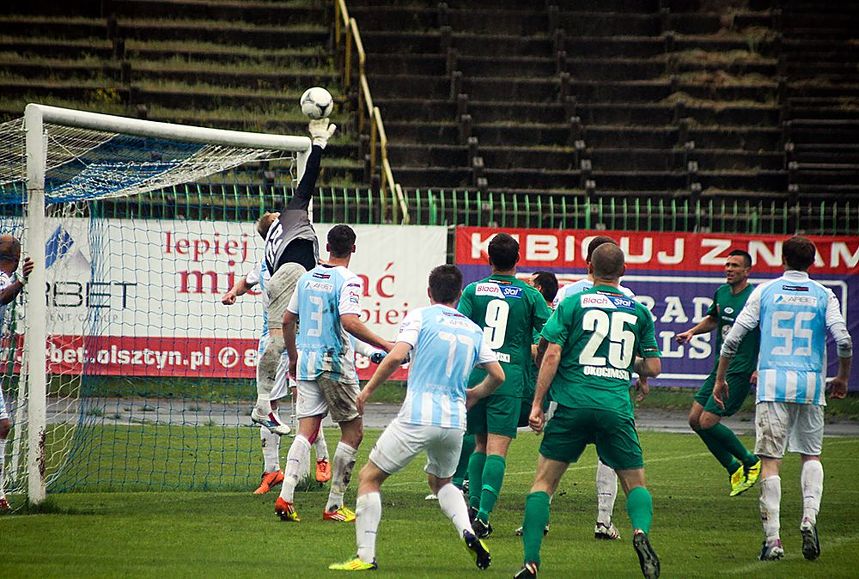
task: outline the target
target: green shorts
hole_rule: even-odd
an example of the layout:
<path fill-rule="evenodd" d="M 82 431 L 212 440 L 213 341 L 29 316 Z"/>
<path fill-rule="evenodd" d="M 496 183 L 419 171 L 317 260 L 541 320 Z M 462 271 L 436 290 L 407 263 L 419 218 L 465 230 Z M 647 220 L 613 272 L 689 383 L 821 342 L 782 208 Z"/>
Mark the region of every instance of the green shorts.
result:
<path fill-rule="evenodd" d="M 480 400 L 467 412 L 467 434 L 496 434 L 516 438 L 517 426 L 522 405 L 520 396 L 495 395 L 491 395 Z"/>
<path fill-rule="evenodd" d="M 712 396 L 715 380 L 715 371 L 709 375 L 695 395 L 694 400 L 703 406 L 705 411 L 723 417 L 731 416 L 739 410 L 748 394 L 750 390 L 751 386 L 750 380 L 751 374 L 741 373 L 727 373 L 726 380 L 728 384 L 728 398 L 725 402 L 725 408 L 723 409 L 718 406 Z"/>
<path fill-rule="evenodd" d="M 519 420 L 517 426 L 521 428 L 529 426 L 529 419 L 533 401 L 533 397 L 529 398 L 522 398 L 521 401 Z M 544 412 L 548 410 L 549 403 L 550 403 L 547 396 L 543 404 L 543 408 Z"/>
<path fill-rule="evenodd" d="M 616 470 L 623 470 L 643 468 L 644 464 L 642 450 L 632 417 L 613 411 L 597 409 L 576 409 L 558 405 L 553 418 L 547 423 L 540 449 L 540 454 L 548 459 L 575 464 L 587 445 L 591 443 L 595 444 L 599 458 L 603 463 Z"/>

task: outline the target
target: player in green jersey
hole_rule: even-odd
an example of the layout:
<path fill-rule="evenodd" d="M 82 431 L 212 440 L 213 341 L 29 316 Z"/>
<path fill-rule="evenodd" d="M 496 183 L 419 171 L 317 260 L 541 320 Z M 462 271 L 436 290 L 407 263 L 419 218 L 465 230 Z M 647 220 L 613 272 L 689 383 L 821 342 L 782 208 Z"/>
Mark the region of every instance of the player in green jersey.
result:
<path fill-rule="evenodd" d="M 536 577 L 540 563 L 540 551 L 545 525 L 549 518 L 551 497 L 569 464 L 577 461 L 588 443 L 594 443 L 601 460 L 617 472 L 627 497 L 627 510 L 633 526 L 633 544 L 645 578 L 659 577 L 659 560 L 648 539 L 653 516 L 652 497 L 646 488 L 642 451 L 634 423 L 633 405 L 628 393 L 632 372 L 647 377 L 657 376 L 662 368 L 651 314 L 643 305 L 623 295 L 617 287 L 624 270 L 624 252 L 614 244 L 604 244 L 595 250 L 589 269 L 595 279 L 593 288 L 562 301 L 542 331 L 541 350 L 545 347 L 529 421 L 532 429 L 539 433 L 544 427 L 543 403 L 548 392 L 558 405 L 552 420 L 547 423 L 538 461 L 536 477 L 526 501 L 523 525 L 524 565 L 516 578 Z"/>
<path fill-rule="evenodd" d="M 458 310 L 484 329 L 484 341 L 496 354 L 506 375 L 505 382 L 492 395 L 480 401 L 467 412 L 467 432 L 475 435 L 475 449 L 468 463 L 470 513 L 474 519 L 473 528 L 479 539 L 490 535 L 489 517 L 500 494 L 506 467 L 506 457 L 509 446 L 516 434 L 521 402 L 532 359 L 533 332 L 541 330 L 551 312 L 542 295 L 527 283 L 516 278 L 516 265 L 519 259 L 519 243 L 507 233 L 498 233 L 488 244 L 488 253 L 491 275 L 485 279 L 469 284 L 464 290 L 458 306 Z M 484 371 L 476 368 L 469 379 L 469 388 L 484 379 Z"/>
<path fill-rule="evenodd" d="M 723 409 L 718 405 L 712 396 L 721 345 L 754 288 L 748 281 L 752 264 L 751 256 L 744 250 L 734 250 L 728 256 L 725 263 L 726 283 L 718 288 L 705 318 L 689 330 L 676 335 L 675 340 L 680 344 L 688 343 L 694 335 L 716 331 L 715 361 L 713 370 L 695 395 L 689 415 L 689 425 L 700 437 L 713 455 L 728 472 L 731 489 L 730 496 L 737 496 L 752 487 L 759 478 L 761 463 L 757 456 L 748 450 L 733 432 L 721 422 L 722 417 L 731 416 L 739 410 L 755 379 L 760 339 L 760 330 L 756 329 L 745 336 L 728 370 L 727 377 L 730 395 Z"/>

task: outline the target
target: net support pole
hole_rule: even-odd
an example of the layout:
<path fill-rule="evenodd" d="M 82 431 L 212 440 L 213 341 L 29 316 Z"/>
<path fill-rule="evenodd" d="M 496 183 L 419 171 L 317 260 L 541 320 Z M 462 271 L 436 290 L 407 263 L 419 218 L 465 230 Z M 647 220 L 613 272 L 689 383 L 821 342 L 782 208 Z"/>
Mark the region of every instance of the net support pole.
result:
<path fill-rule="evenodd" d="M 45 296 L 46 281 L 45 222 L 45 181 L 47 145 L 42 113 L 38 107 L 30 105 L 25 109 L 26 147 L 26 160 L 28 203 L 26 215 L 26 254 L 34 261 L 34 268 L 29 277 L 25 340 L 29 371 L 26 377 L 28 385 L 28 438 L 27 453 L 28 501 L 34 505 L 43 502 L 46 496 L 45 473 L 46 398 L 47 388 L 46 364 L 47 358 L 47 306 Z"/>

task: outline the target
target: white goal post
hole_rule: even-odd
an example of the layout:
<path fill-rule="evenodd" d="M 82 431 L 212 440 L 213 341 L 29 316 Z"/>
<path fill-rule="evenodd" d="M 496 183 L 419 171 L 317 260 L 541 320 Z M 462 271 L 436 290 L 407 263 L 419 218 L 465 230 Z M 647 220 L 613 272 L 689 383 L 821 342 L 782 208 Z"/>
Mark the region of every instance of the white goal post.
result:
<path fill-rule="evenodd" d="M 46 495 L 46 454 L 45 450 L 47 381 L 46 366 L 48 361 L 47 328 L 48 307 L 42 293 L 47 284 L 46 265 L 46 209 L 51 200 L 46 198 L 46 172 L 49 168 L 47 154 L 49 136 L 45 128 L 50 125 L 94 131 L 240 149 L 242 154 L 231 157 L 237 162 L 222 160 L 218 163 L 179 172 L 185 181 L 175 179 L 170 183 L 180 183 L 252 160 L 272 158 L 263 151 L 293 153 L 298 179 L 302 174 L 311 145 L 309 137 L 264 134 L 206 128 L 135 119 L 34 104 L 28 104 L 24 115 L 27 197 L 25 254 L 33 259 L 34 269 L 29 278 L 24 352 L 28 369 L 26 380 L 28 405 L 27 454 L 27 493 L 30 504 L 42 503 Z M 132 195 L 164 187 L 164 179 L 147 183 L 135 182 L 129 193 L 114 187 L 110 196 Z M 97 199 L 101 196 L 97 193 L 84 199 Z M 244 150 L 258 150 L 252 155 Z"/>

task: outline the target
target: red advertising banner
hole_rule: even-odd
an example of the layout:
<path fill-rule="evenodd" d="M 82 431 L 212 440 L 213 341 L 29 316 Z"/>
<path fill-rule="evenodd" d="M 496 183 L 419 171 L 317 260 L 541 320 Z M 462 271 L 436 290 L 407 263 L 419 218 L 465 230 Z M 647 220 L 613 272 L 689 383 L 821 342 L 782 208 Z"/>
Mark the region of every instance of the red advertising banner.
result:
<path fill-rule="evenodd" d="M 83 338 L 79 336 L 54 336 L 48 339 L 48 371 L 54 374 L 72 375 L 83 373 L 87 375 L 118 376 L 186 377 L 193 376 L 243 378 L 254 378 L 258 361 L 258 341 L 254 339 L 223 339 L 203 337 L 194 338 L 178 337 L 139 337 L 105 336 Z M 355 358 L 360 379 L 369 379 L 377 367 L 359 353 Z M 19 336 L 15 368 L 15 373 L 20 370 L 23 336 Z M 407 375 L 407 365 L 396 372 L 393 379 L 404 380 Z M 8 352 L 8 339 L 3 343 L 3 351 Z M 5 370 L 5 362 L 0 367 Z"/>
<path fill-rule="evenodd" d="M 588 243 L 596 236 L 606 235 L 615 239 L 626 254 L 627 268 L 666 271 L 693 271 L 701 273 L 722 272 L 727 254 L 734 249 L 744 249 L 751 254 L 757 274 L 782 272 L 781 246 L 788 236 L 678 233 L 656 233 L 617 231 L 513 229 L 505 230 L 520 242 L 520 268 L 579 269 L 584 270 Z M 809 236 L 817 247 L 818 255 L 812 274 L 859 275 L 859 237 L 835 237 Z M 456 237 L 456 264 L 486 265 L 488 243 L 498 229 L 473 227 L 458 227 Z"/>
<path fill-rule="evenodd" d="M 627 255 L 627 268 L 622 283 L 636 293 L 636 299 L 649 308 L 654 317 L 657 339 L 663 353 L 663 371 L 659 378 L 651 382 L 656 385 L 697 387 L 712 370 L 716 355 L 712 335 L 700 334 L 688 345 L 677 345 L 673 336 L 692 327 L 704 317 L 716 289 L 725 282 L 724 265 L 727 255 L 734 249 L 746 249 L 753 257 L 751 283 L 760 283 L 782 274 L 782 244 L 789 236 L 772 236 L 567 230 L 512 229 L 506 231 L 519 240 L 521 257 L 517 268 L 520 276 L 527 277 L 534 271 L 545 270 L 557 273 L 561 286 L 582 278 L 587 274 L 585 259 L 590 240 L 597 235 L 606 235 L 615 239 Z M 839 300 L 851 335 L 859 336 L 859 236 L 822 237 L 810 235 L 818 250 L 815 266 L 810 271 L 812 278 L 833 290 Z M 456 262 L 463 271 L 466 283 L 485 277 L 489 271 L 486 250 L 497 229 L 470 227 L 458 227 L 456 234 Z M 837 365 L 834 344 L 829 344 L 829 376 L 835 375 Z M 849 387 L 859 391 L 859 365 L 854 364 Z"/>

